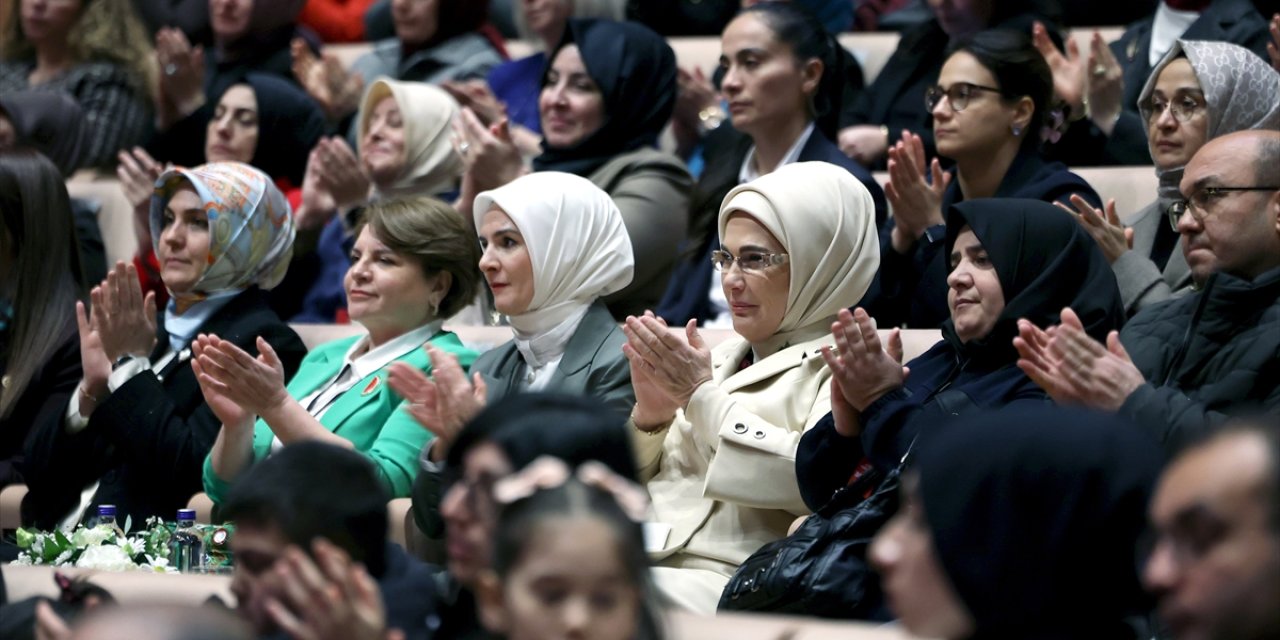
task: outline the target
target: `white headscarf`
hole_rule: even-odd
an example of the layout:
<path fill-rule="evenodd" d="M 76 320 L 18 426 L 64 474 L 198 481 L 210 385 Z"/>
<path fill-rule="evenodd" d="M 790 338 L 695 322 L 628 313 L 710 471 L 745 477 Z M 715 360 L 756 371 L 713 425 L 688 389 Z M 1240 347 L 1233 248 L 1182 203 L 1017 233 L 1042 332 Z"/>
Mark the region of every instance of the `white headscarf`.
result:
<path fill-rule="evenodd" d="M 450 139 L 450 126 L 459 111 L 458 103 L 441 88 L 425 83 L 396 81 L 384 77 L 373 82 L 365 93 L 358 116 L 359 132 L 357 143 L 362 157 L 365 135 L 368 131 L 374 109 L 383 98 L 390 96 L 394 99 L 402 117 L 404 137 L 405 165 L 402 173 L 392 186 L 377 190 L 382 197 L 415 195 L 434 196 L 454 190 L 464 169 L 464 163 L 453 148 Z"/>
<path fill-rule="evenodd" d="M 525 175 L 497 189 L 479 193 L 472 209 L 476 227 L 481 228 L 484 214 L 496 206 L 502 209 L 522 234 L 532 266 L 534 292 L 528 311 L 509 319 L 519 340 L 531 340 L 571 320 L 574 327 L 595 299 L 623 290 L 633 279 L 634 259 L 631 243 L 620 212 L 610 196 L 587 179 L 571 174 L 547 171 Z"/>
<path fill-rule="evenodd" d="M 873 200 L 865 186 L 844 169 L 826 162 L 802 162 L 787 165 L 730 191 L 721 205 L 718 221 L 719 237 L 724 237 L 729 216 L 735 212 L 747 213 L 776 237 L 788 255 L 790 278 L 786 311 L 773 341 L 777 348 L 794 337 L 800 341 L 825 332 L 838 310 L 855 305 L 864 295 L 879 268 L 880 252 Z"/>

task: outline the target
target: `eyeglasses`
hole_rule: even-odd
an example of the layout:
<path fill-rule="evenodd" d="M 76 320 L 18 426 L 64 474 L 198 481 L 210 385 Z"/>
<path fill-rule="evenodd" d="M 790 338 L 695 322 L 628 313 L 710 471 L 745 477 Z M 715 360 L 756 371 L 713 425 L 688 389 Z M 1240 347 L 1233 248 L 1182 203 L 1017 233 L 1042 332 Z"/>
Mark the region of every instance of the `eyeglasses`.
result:
<path fill-rule="evenodd" d="M 940 86 L 933 86 L 926 89 L 925 96 L 925 104 L 928 111 L 932 112 L 945 96 L 952 110 L 957 113 L 962 112 L 967 106 L 976 91 L 985 91 L 997 93 L 1002 93 L 1000 89 L 963 82 L 956 83 L 945 89 Z"/>
<path fill-rule="evenodd" d="M 1240 192 L 1263 191 L 1273 191 L 1280 190 L 1280 186 L 1249 186 L 1245 187 L 1205 187 L 1194 193 L 1189 199 L 1177 201 L 1171 204 L 1166 211 L 1171 227 L 1177 232 L 1178 221 L 1184 213 L 1189 213 L 1197 223 L 1202 223 L 1207 216 L 1209 206 L 1231 193 Z"/>
<path fill-rule="evenodd" d="M 452 469 L 446 468 L 442 476 L 442 484 L 441 498 L 455 488 L 462 490 L 463 503 L 472 517 L 481 517 L 494 511 L 493 488 L 499 478 L 491 474 L 483 473 L 476 478 L 470 479 L 461 474 L 461 469 Z"/>
<path fill-rule="evenodd" d="M 711 259 L 716 271 L 729 271 L 736 262 L 744 273 L 758 273 L 772 266 L 783 264 L 788 261 L 788 254 L 782 253 L 746 252 L 736 258 L 726 250 L 720 249 L 712 252 Z"/>
<path fill-rule="evenodd" d="M 1148 124 L 1153 123 L 1160 119 L 1167 109 L 1178 122 L 1184 123 L 1189 121 L 1203 109 L 1203 105 L 1193 98 L 1184 96 L 1180 99 L 1173 101 L 1169 101 L 1153 97 L 1147 105 L 1148 110 Z"/>

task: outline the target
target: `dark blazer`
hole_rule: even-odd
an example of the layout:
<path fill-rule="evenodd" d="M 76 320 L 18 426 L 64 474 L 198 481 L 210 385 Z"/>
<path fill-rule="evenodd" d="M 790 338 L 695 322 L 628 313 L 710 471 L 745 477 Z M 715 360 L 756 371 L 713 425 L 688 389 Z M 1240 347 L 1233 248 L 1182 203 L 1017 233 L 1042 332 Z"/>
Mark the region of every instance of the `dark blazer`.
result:
<path fill-rule="evenodd" d="M 708 289 L 713 270 L 709 253 L 719 246 L 716 224 L 723 199 L 737 185 L 742 164 L 754 142 L 751 138 L 725 123 L 710 134 L 706 142 L 706 156 L 709 161 L 697 185 L 691 212 L 690 246 L 685 252 L 685 257 L 674 269 L 666 292 L 655 313 L 673 324 L 682 325 L 695 318 L 701 323 L 712 317 Z M 866 168 L 843 154 L 836 145 L 815 128 L 800 154 L 798 161 L 823 161 L 842 167 L 866 186 L 875 203 L 877 225 L 884 226 L 888 208 L 882 188 Z"/>
<path fill-rule="evenodd" d="M 879 275 L 860 305 L 883 327 L 939 328 L 950 316 L 947 300 L 948 257 L 942 255 L 946 225 L 932 226 L 917 242 L 910 254 L 900 254 L 892 247 L 891 234 L 894 224 L 892 219 L 880 228 L 881 262 Z M 994 196 L 998 198 L 1023 198 L 1068 203 L 1071 195 L 1079 194 L 1097 208 L 1102 206 L 1101 199 L 1089 183 L 1060 163 L 1044 161 L 1037 153 L 1023 151 L 1014 160 Z M 953 179 L 943 198 L 942 209 L 945 213 L 951 206 L 964 200 L 957 180 Z"/>
<path fill-rule="evenodd" d="M 24 523 L 49 530 L 78 503 L 80 492 L 95 480 L 101 482 L 90 506 L 116 504 L 120 523 L 130 516 L 137 525 L 152 515 L 168 519 L 194 495 L 202 490 L 201 471 L 221 425 L 205 402 L 187 357 L 181 354 L 157 375 L 149 370 L 135 376 L 98 405 L 84 430 L 71 436 L 65 429 L 65 402 L 62 413 L 36 426 L 26 450 L 23 473 L 30 490 L 22 505 Z M 217 334 L 256 356 L 256 338 L 262 336 L 274 348 L 285 367 L 286 380 L 296 371 L 306 349 L 300 338 L 269 308 L 265 294 L 254 287 L 233 298 L 206 321 L 200 332 Z M 159 358 L 168 347 L 161 313 L 153 359 Z"/>
<path fill-rule="evenodd" d="M 1120 39 L 1110 45 L 1113 53 L 1124 68 L 1124 84 L 1123 111 L 1111 135 L 1106 136 L 1089 121 L 1081 120 L 1072 125 L 1060 142 L 1049 148 L 1050 156 L 1073 166 L 1112 165 L 1149 165 L 1152 161 L 1147 142 L 1147 128 L 1137 109 L 1137 101 L 1152 71 L 1149 60 L 1150 42 L 1154 19 L 1153 15 L 1128 26 Z M 1180 39 L 1222 41 L 1237 44 L 1253 51 L 1266 60 L 1266 44 L 1269 40 L 1267 21 L 1249 0 L 1214 0 L 1184 33 Z"/>
<path fill-rule="evenodd" d="M 61 420 L 82 376 L 78 335 L 73 321 L 62 329 L 63 341 L 50 358 L 34 375 L 8 417 L 0 421 L 0 488 L 12 484 L 21 484 L 24 480 L 22 471 L 24 452 L 35 426 L 52 420 Z M 0 364 L 0 372 L 6 372 L 8 363 L 4 362 Z M 8 340 L 9 336 L 6 330 L 0 340 Z"/>

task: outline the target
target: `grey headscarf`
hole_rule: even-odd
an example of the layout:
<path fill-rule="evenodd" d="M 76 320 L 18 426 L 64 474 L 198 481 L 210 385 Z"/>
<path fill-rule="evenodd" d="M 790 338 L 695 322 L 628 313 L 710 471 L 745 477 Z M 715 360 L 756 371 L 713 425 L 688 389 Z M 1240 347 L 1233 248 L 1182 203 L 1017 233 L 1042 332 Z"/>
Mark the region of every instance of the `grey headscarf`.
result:
<path fill-rule="evenodd" d="M 1138 106 L 1144 122 L 1148 122 L 1151 114 L 1150 100 L 1160 73 L 1172 61 L 1185 53 L 1207 102 L 1206 115 L 1208 119 L 1206 142 L 1222 135 L 1249 129 L 1280 130 L 1280 74 L 1253 52 L 1243 47 L 1225 42 L 1178 40 L 1155 67 L 1141 93 Z M 1184 170 L 1182 166 L 1165 170 L 1157 169 L 1161 210 L 1172 202 L 1182 198 L 1178 189 Z"/>

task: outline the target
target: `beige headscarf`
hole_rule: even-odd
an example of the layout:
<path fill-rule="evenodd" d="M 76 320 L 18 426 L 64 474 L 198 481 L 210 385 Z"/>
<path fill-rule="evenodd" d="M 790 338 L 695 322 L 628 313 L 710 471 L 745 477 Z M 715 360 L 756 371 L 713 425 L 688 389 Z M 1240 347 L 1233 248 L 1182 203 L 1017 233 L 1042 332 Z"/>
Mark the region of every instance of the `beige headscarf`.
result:
<path fill-rule="evenodd" d="M 730 213 L 741 212 L 750 215 L 776 237 L 789 256 L 790 278 L 786 312 L 773 341 L 778 345 L 810 339 L 825 332 L 836 313 L 857 303 L 871 284 L 879 267 L 880 253 L 873 200 L 866 187 L 844 169 L 826 162 L 802 162 L 787 165 L 730 191 L 721 206 L 718 221 L 719 234 L 723 238 Z"/>
<path fill-rule="evenodd" d="M 393 96 L 402 117 L 405 142 L 405 166 L 402 174 L 390 187 L 377 189 L 380 197 L 407 196 L 433 196 L 454 190 L 464 168 L 463 162 L 451 145 L 450 136 L 451 123 L 459 112 L 458 104 L 447 92 L 433 85 L 415 82 L 404 82 L 381 78 L 371 84 L 362 100 L 358 118 L 359 127 L 358 144 L 362 156 L 365 135 L 368 131 L 374 108 L 384 97 Z"/>

